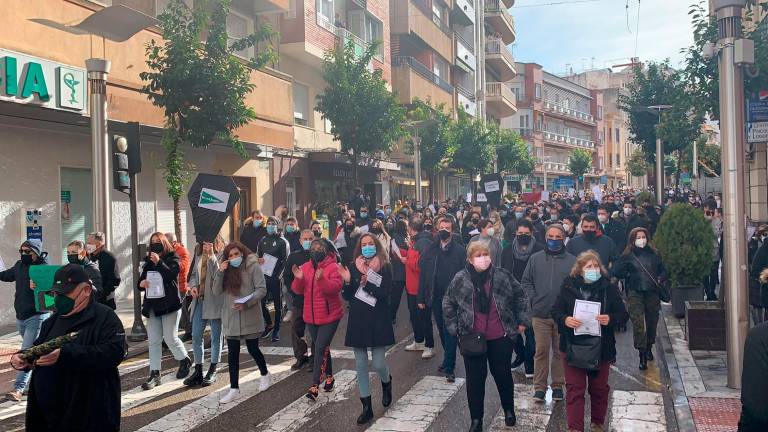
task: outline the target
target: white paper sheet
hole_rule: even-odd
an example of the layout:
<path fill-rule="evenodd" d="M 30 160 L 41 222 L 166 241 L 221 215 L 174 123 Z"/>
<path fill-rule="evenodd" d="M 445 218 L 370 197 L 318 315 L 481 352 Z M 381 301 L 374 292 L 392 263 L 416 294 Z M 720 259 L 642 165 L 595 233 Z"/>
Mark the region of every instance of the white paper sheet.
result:
<path fill-rule="evenodd" d="M 380 288 L 382 280 L 382 276 L 376 272 L 371 269 L 369 269 L 366 275 L 367 277 L 367 281 Z"/>
<path fill-rule="evenodd" d="M 400 249 L 397 244 L 397 242 L 393 239 L 392 238 L 390 248 L 395 254 L 398 258 L 403 258 Z"/>
<path fill-rule="evenodd" d="M 374 308 L 378 300 L 374 296 L 364 291 L 363 286 L 360 286 L 357 290 L 354 297 Z"/>
<path fill-rule="evenodd" d="M 369 227 L 368 225 L 365 225 L 358 227 L 359 233 L 362 234 L 368 233 L 369 229 Z"/>
<path fill-rule="evenodd" d="M 548 191 L 543 191 L 541 192 L 540 201 L 549 201 L 549 191 L 547 190 Z"/>
<path fill-rule="evenodd" d="M 159 272 L 155 271 L 148 271 L 145 279 L 149 282 L 149 286 L 146 290 L 146 298 L 151 299 L 157 298 L 161 298 L 165 296 L 165 292 L 164 287 L 162 276 Z"/>
<path fill-rule="evenodd" d="M 250 294 L 250 295 L 235 299 L 234 302 L 236 304 L 244 304 L 253 298 L 253 297 L 255 293 L 256 292 Z"/>
<path fill-rule="evenodd" d="M 601 302 L 596 302 L 580 300 L 576 300 L 573 313 L 573 317 L 577 320 L 581 322 L 581 325 L 574 330 L 574 335 L 586 335 L 601 336 L 601 327 L 596 318 L 600 313 Z"/>
<path fill-rule="evenodd" d="M 1 256 L 0 257 L 0 272 L 6 270 L 6 266 Z"/>
<path fill-rule="evenodd" d="M 334 243 L 337 249 L 341 249 L 342 248 L 347 247 L 346 239 L 344 233 L 345 232 L 340 232 L 337 236 L 337 237 Z"/>
<path fill-rule="evenodd" d="M 278 260 L 277 258 L 269 254 L 264 253 L 263 257 L 264 261 L 261 265 L 262 271 L 265 276 L 272 276 L 277 264 Z"/>
<path fill-rule="evenodd" d="M 478 193 L 476 197 L 476 201 L 479 202 L 487 202 L 487 198 L 485 194 L 483 193 Z"/>
<path fill-rule="evenodd" d="M 500 182 L 496 181 L 485 182 L 485 193 L 490 192 L 499 191 L 500 187 L 499 188 L 499 183 Z"/>

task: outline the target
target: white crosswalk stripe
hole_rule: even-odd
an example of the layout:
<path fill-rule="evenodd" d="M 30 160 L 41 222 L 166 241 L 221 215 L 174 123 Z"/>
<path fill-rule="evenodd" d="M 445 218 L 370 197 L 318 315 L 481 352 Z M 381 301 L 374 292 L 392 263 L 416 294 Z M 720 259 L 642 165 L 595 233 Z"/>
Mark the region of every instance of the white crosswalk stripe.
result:
<path fill-rule="evenodd" d="M 507 427 L 504 422 L 504 416 L 503 409 L 500 409 L 494 418 L 491 426 L 490 431 L 501 431 L 540 432 L 546 430 L 552 413 L 553 405 L 551 401 L 543 404 L 535 402 L 531 396 L 535 390 L 531 384 L 516 384 L 514 388 L 515 396 L 515 410 L 517 422 L 515 427 Z"/>
<path fill-rule="evenodd" d="M 367 430 L 372 432 L 413 431 L 426 431 L 434 421 L 445 406 L 464 384 L 464 379 L 458 377 L 454 383 L 448 383 L 443 377 L 427 376 L 418 382 L 404 395 L 393 406 Z"/>
<path fill-rule="evenodd" d="M 665 417 L 663 397 L 661 393 L 642 391 L 626 391 L 614 390 L 612 394 L 612 398 L 610 418 L 610 431 L 621 432 L 625 431 L 642 432 L 662 432 L 667 430 Z"/>

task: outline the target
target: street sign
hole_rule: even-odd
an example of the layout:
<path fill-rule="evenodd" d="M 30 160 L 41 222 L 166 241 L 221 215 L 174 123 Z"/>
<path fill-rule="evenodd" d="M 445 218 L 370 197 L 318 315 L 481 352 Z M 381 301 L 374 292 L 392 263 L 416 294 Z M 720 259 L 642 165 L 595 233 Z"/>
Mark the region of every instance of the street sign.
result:
<path fill-rule="evenodd" d="M 752 100 L 748 101 L 747 110 L 747 122 L 753 123 L 756 122 L 768 122 L 768 100 Z"/>
<path fill-rule="evenodd" d="M 763 121 L 759 122 L 754 122 L 748 123 L 747 128 L 747 139 L 749 143 L 768 142 L 768 121 Z"/>
<path fill-rule="evenodd" d="M 602 175 L 600 178 L 600 184 L 607 184 L 608 182 L 608 180 L 607 175 Z"/>

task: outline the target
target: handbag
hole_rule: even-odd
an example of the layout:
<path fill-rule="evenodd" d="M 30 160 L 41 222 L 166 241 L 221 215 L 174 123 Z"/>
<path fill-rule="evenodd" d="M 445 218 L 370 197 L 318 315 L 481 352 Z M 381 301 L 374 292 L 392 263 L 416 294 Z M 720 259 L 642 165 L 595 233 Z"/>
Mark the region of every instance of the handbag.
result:
<path fill-rule="evenodd" d="M 458 341 L 459 348 L 461 356 L 469 357 L 473 357 L 485 355 L 487 350 L 487 342 L 484 333 L 487 328 L 489 318 L 487 318 L 485 324 L 485 328 L 482 333 L 473 331 L 467 334 L 459 336 Z M 493 284 L 491 280 L 490 284 L 491 288 L 489 296 L 492 296 Z M 490 315 L 490 307 L 489 311 L 488 315 Z M 493 274 L 488 277 L 493 277 Z"/>
<path fill-rule="evenodd" d="M 568 365 L 575 368 L 583 369 L 589 371 L 598 371 L 600 367 L 602 340 L 601 336 L 585 336 L 575 336 L 571 339 L 567 341 L 566 354 L 566 360 Z M 603 304 L 607 304 L 607 287 L 604 292 L 604 299 Z"/>
<path fill-rule="evenodd" d="M 660 300 L 666 303 L 670 302 L 671 298 L 671 294 L 667 286 L 663 284 L 658 283 L 658 282 L 650 273 L 645 267 L 639 259 L 633 253 L 632 255 L 633 257 L 641 267 L 648 277 L 653 281 L 657 288 Z"/>

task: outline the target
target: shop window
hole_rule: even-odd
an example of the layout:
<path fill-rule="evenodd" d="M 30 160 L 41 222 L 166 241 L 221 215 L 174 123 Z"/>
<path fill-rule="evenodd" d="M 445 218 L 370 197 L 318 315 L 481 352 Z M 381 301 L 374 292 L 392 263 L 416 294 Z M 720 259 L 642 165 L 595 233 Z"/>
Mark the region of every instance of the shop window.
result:
<path fill-rule="evenodd" d="M 231 9 L 226 21 L 227 32 L 230 46 L 235 42 L 250 35 L 253 27 L 253 20 L 243 14 Z M 247 59 L 251 59 L 253 56 L 253 47 L 249 47 L 235 53 L 238 56 Z"/>
<path fill-rule="evenodd" d="M 293 85 L 293 94 L 294 116 L 294 123 L 298 125 L 305 126 L 309 126 L 309 91 L 307 86 L 294 82 Z"/>

